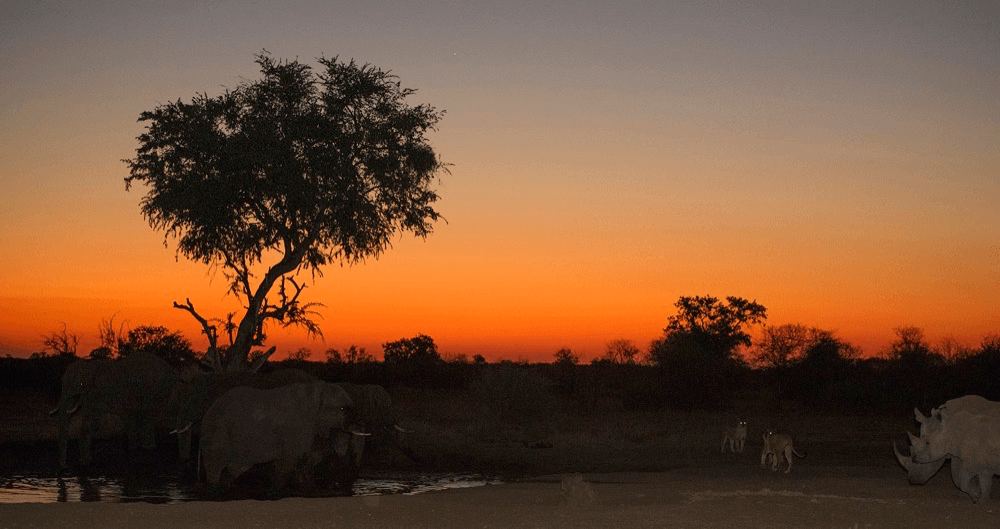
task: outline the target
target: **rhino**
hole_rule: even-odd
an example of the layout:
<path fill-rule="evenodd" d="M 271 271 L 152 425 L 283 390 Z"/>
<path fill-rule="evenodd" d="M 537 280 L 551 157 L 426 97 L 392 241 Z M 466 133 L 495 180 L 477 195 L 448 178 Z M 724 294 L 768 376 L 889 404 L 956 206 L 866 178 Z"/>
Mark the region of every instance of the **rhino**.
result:
<path fill-rule="evenodd" d="M 914 409 L 915 418 L 920 424 L 920 437 L 907 432 L 910 442 L 910 457 L 904 456 L 894 444 L 894 451 L 898 461 L 908 471 L 908 482 L 912 484 L 923 484 L 936 474 L 946 460 L 950 459 L 952 478 L 956 486 L 976 502 L 989 500 L 993 476 L 1000 473 L 1000 402 L 990 401 L 977 395 L 969 395 L 947 401 L 931 411 L 930 416 L 924 416 L 918 409 Z"/>

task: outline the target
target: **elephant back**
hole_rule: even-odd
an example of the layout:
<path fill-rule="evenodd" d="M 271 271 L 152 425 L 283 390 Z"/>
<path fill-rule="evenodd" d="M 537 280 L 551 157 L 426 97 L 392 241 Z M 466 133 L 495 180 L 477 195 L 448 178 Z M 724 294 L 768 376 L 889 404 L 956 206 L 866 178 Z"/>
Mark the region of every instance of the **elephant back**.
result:
<path fill-rule="evenodd" d="M 140 351 L 132 353 L 122 359 L 114 361 L 109 369 L 105 370 L 103 388 L 110 394 L 108 399 L 114 412 L 129 411 L 141 412 L 145 414 L 155 414 L 165 408 L 174 387 L 179 378 L 177 371 L 165 361 L 154 354 Z"/>

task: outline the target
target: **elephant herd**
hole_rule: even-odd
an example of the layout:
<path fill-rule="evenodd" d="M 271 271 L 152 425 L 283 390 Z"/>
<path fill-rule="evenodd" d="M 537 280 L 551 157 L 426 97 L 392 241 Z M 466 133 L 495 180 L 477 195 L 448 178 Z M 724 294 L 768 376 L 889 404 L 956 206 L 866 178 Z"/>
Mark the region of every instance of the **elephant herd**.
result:
<path fill-rule="evenodd" d="M 154 448 L 157 423 L 169 425 L 170 433 L 177 435 L 178 457 L 182 463 L 195 458 L 198 480 L 213 492 L 224 492 L 240 485 L 240 477 L 253 469 L 253 475 L 265 476 L 271 491 L 329 489 L 350 489 L 365 459 L 365 450 L 377 446 L 394 446 L 415 460 L 415 456 L 399 442 L 401 429 L 396 423 L 389 395 L 382 386 L 324 382 L 303 371 L 285 368 L 263 374 L 240 372 L 178 374 L 169 364 L 153 354 L 138 352 L 117 360 L 81 360 L 68 365 L 62 379 L 62 392 L 58 405 L 50 412 L 59 422 L 59 466 L 66 469 L 71 425 L 79 427 L 79 463 L 85 467 L 92 462 L 91 445 L 105 415 L 118 416 L 124 425 L 130 450 Z M 193 440 L 198 438 L 197 452 L 192 454 Z"/>

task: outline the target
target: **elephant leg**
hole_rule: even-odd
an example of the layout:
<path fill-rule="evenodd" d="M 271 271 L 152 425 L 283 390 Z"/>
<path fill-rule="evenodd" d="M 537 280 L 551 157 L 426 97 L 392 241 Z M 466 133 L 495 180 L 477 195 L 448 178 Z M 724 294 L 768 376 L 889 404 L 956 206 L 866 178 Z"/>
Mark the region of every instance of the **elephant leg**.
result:
<path fill-rule="evenodd" d="M 92 462 L 92 457 L 91 448 L 93 439 L 100 426 L 100 417 L 92 417 L 85 417 L 81 426 L 81 431 L 79 441 L 80 462 L 82 466 L 89 466 Z"/>
<path fill-rule="evenodd" d="M 68 442 L 68 419 L 64 420 L 60 419 L 59 434 L 59 445 L 58 462 L 60 469 L 64 469 L 68 468 L 67 462 Z"/>
<path fill-rule="evenodd" d="M 180 461 L 186 461 L 190 458 L 192 438 L 192 433 L 190 428 L 177 434 L 178 438 L 178 456 Z"/>
<path fill-rule="evenodd" d="M 137 450 L 139 446 L 139 434 L 140 422 L 136 416 L 131 414 L 129 414 L 122 417 L 125 427 L 128 443 L 128 448 L 131 453 Z"/>
<path fill-rule="evenodd" d="M 146 417 L 139 420 L 141 447 L 146 450 L 154 450 L 156 447 L 156 426 L 154 418 L 150 417 Z"/>
<path fill-rule="evenodd" d="M 273 470 L 271 476 L 271 487 L 273 492 L 281 492 L 287 490 L 290 484 L 300 487 L 304 485 L 308 480 L 307 474 L 308 472 L 304 467 L 302 468 L 290 461 L 280 460 L 273 463 Z"/>

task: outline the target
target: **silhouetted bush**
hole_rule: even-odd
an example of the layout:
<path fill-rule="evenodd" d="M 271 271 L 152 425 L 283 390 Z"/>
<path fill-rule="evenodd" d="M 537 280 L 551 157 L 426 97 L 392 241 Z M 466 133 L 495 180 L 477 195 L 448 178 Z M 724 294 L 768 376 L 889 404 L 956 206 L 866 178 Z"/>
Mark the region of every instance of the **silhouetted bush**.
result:
<path fill-rule="evenodd" d="M 0 389 L 22 394 L 44 394 L 57 401 L 61 390 L 61 380 L 62 374 L 68 364 L 79 359 L 68 355 L 52 355 L 50 356 L 39 356 L 27 359 L 17 358 L 0 358 Z"/>
<path fill-rule="evenodd" d="M 551 410 L 555 403 L 552 392 L 552 382 L 537 369 L 530 366 L 524 366 L 511 363 L 503 363 L 486 366 L 481 370 L 479 379 L 472 383 L 472 394 L 483 407 L 487 420 L 516 423 L 525 420 L 538 417 Z"/>

